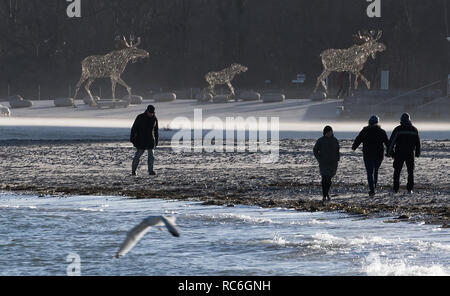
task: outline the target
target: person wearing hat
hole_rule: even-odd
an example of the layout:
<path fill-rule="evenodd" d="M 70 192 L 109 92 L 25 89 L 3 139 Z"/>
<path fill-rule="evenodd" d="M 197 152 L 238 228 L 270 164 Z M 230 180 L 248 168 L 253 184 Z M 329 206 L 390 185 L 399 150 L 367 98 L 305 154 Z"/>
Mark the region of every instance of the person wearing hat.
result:
<path fill-rule="evenodd" d="M 390 138 L 387 156 L 394 158 L 394 182 L 393 189 L 395 194 L 399 191 L 400 183 L 400 176 L 404 163 L 406 163 L 408 174 L 407 190 L 409 194 L 413 194 L 414 180 L 414 175 L 415 157 L 420 157 L 421 151 L 421 146 L 419 132 L 413 125 L 409 113 L 404 113 L 401 117 L 399 126 L 395 128 Z"/>
<path fill-rule="evenodd" d="M 363 128 L 363 129 L 356 138 L 352 146 L 352 150 L 355 151 L 363 143 L 363 158 L 367 173 L 367 177 L 370 191 L 369 196 L 374 196 L 378 181 L 378 172 L 384 158 L 384 152 L 385 152 L 383 144 L 388 148 L 389 142 L 388 137 L 385 131 L 379 126 L 379 117 L 374 115 L 369 120 L 369 125 Z"/>
<path fill-rule="evenodd" d="M 149 105 L 146 111 L 142 114 L 138 115 L 132 127 L 130 137 L 130 141 L 134 146 L 137 150 L 132 163 L 132 175 L 136 177 L 136 172 L 139 165 L 140 159 L 146 150 L 148 150 L 148 173 L 151 175 L 156 175 L 153 168 L 154 164 L 154 155 L 153 150 L 157 147 L 158 143 L 159 134 L 158 121 L 155 115 L 155 106 Z"/>
<path fill-rule="evenodd" d="M 324 129 L 323 134 L 324 136 L 318 139 L 313 149 L 314 155 L 319 163 L 320 173 L 322 177 L 322 183 L 323 201 L 330 201 L 329 191 L 332 184 L 332 178 L 336 175 L 338 166 L 338 162 L 340 161 L 340 148 L 338 140 L 334 136 L 332 127 L 326 126 Z"/>

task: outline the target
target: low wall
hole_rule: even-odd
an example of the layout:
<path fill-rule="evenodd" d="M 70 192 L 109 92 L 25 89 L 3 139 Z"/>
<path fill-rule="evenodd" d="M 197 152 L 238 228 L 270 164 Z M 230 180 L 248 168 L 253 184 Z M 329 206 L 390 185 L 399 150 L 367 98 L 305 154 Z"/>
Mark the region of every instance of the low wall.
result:
<path fill-rule="evenodd" d="M 377 90 L 375 91 L 356 92 L 353 97 L 349 97 L 344 99 L 342 116 L 347 119 L 354 118 L 367 117 L 374 114 L 385 118 L 394 119 L 399 118 L 403 112 L 407 112 L 415 118 L 432 119 L 440 120 L 444 119 L 449 120 L 450 104 L 450 98 L 442 96 L 441 90 L 436 90 L 422 91 L 408 94 L 404 92 L 388 91 L 381 91 Z"/>

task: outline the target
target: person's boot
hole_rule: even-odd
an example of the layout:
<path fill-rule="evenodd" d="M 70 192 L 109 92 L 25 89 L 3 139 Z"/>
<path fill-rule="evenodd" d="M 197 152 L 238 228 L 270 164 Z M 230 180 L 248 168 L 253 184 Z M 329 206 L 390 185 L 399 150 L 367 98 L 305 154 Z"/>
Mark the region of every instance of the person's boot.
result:
<path fill-rule="evenodd" d="M 327 195 L 327 201 L 331 201 L 331 199 L 329 195 Z"/>
<path fill-rule="evenodd" d="M 396 184 L 394 184 L 393 189 L 393 194 L 397 194 L 399 191 L 399 185 L 397 188 Z"/>
<path fill-rule="evenodd" d="M 375 195 L 375 191 L 374 190 L 370 190 L 369 195 L 370 197 L 374 197 Z"/>
<path fill-rule="evenodd" d="M 150 171 L 149 174 L 151 176 L 156 176 L 156 173 L 154 171 Z"/>
<path fill-rule="evenodd" d="M 134 170 L 131 174 L 132 176 L 136 176 L 137 175 L 135 171 Z"/>

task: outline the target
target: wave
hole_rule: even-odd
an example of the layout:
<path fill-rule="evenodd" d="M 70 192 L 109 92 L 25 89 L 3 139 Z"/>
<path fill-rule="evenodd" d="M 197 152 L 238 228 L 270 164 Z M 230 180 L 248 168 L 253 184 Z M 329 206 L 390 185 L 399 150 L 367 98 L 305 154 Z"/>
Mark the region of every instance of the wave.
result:
<path fill-rule="evenodd" d="M 309 225 L 335 225 L 336 223 L 327 220 L 323 220 L 314 219 L 307 221 L 292 221 L 288 224 L 293 225 L 300 225 L 304 226 Z"/>
<path fill-rule="evenodd" d="M 362 236 L 363 237 L 347 238 L 337 237 L 327 233 L 317 233 L 312 236 L 314 242 L 321 246 L 326 247 L 334 246 L 335 247 L 350 247 L 367 245 L 398 246 L 402 245 L 406 245 L 411 248 L 415 248 L 420 251 L 437 250 L 450 251 L 450 245 L 448 245 L 436 242 L 428 242 L 420 240 L 405 239 L 399 238 L 385 238 L 377 236 L 370 237 Z"/>
<path fill-rule="evenodd" d="M 332 235 L 328 233 L 317 233 L 312 235 L 312 239 L 316 242 L 322 245 L 338 245 L 355 246 L 359 246 L 365 244 L 384 244 L 382 245 L 390 244 L 394 242 L 399 242 L 396 240 L 391 240 L 376 236 L 372 237 L 367 237 L 365 236 L 353 238 L 347 238 L 337 237 Z"/>
<path fill-rule="evenodd" d="M 267 224 L 282 225 L 280 224 L 293 225 L 305 226 L 312 225 L 332 225 L 337 224 L 331 221 L 323 220 L 313 219 L 305 221 L 306 220 L 292 221 L 282 221 L 276 220 L 269 218 L 257 217 L 243 214 L 223 213 L 218 214 L 188 214 L 184 215 L 185 218 L 190 219 L 200 219 L 204 221 L 208 221 L 222 223 L 236 223 L 263 224 Z"/>
<path fill-rule="evenodd" d="M 36 210 L 44 212 L 75 212 L 79 211 L 86 212 L 104 212 L 105 208 L 109 207 L 107 206 L 102 206 L 99 208 L 91 208 L 83 207 L 77 208 L 63 207 L 57 208 L 47 207 L 49 208 L 43 207 L 39 207 L 32 205 L 28 206 L 10 205 L 0 205 L 0 209 L 9 209 L 13 210 L 22 209 Z"/>
<path fill-rule="evenodd" d="M 364 260 L 363 267 L 363 272 L 370 276 L 450 276 L 450 271 L 443 266 L 439 264 L 434 264 L 426 266 L 415 265 L 406 261 L 402 259 L 395 259 L 381 258 L 379 254 L 372 253 Z"/>
<path fill-rule="evenodd" d="M 273 219 L 252 217 L 247 215 L 237 214 L 225 213 L 220 214 L 213 214 L 209 215 L 205 214 L 188 214 L 183 216 L 188 219 L 194 218 L 195 219 L 200 219 L 204 221 L 219 222 L 219 223 L 236 222 L 246 223 L 263 224 L 268 224 L 279 223 L 272 220 Z"/>
<path fill-rule="evenodd" d="M 285 246 L 290 243 L 288 241 L 280 235 L 279 234 L 275 234 L 272 239 L 268 240 L 265 240 L 259 241 L 264 244 L 268 244 L 278 246 Z"/>
<path fill-rule="evenodd" d="M 82 208 L 84 207 L 76 209 L 77 210 L 85 212 L 104 212 L 104 209 L 102 208 Z"/>

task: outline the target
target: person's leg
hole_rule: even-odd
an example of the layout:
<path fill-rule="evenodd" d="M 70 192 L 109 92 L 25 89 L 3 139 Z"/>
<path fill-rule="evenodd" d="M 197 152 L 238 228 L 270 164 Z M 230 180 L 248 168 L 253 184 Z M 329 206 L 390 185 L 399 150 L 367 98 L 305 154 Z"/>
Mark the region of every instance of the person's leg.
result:
<path fill-rule="evenodd" d="M 393 167 L 394 165 L 394 192 L 398 192 L 400 185 L 400 176 L 404 161 L 403 159 L 397 158 L 394 160 Z"/>
<path fill-rule="evenodd" d="M 327 195 L 326 194 L 326 189 L 327 185 L 326 178 L 327 178 L 326 176 L 322 176 L 322 183 L 321 181 L 322 187 L 323 197 L 325 201 Z"/>
<path fill-rule="evenodd" d="M 370 191 L 371 193 L 374 192 L 374 161 L 371 159 L 364 159 L 365 167 L 366 167 L 367 177 L 368 182 Z"/>
<path fill-rule="evenodd" d="M 330 176 L 326 176 L 325 183 L 325 195 L 329 200 L 329 193 L 332 183 L 331 178 Z"/>
<path fill-rule="evenodd" d="M 153 149 L 149 149 L 148 152 L 148 171 L 149 173 L 153 173 L 154 171 L 154 151 Z"/>
<path fill-rule="evenodd" d="M 146 151 L 142 149 L 137 149 L 137 150 L 134 157 L 132 164 L 132 173 L 135 174 L 137 169 L 139 165 L 140 159 L 143 154 Z"/>
<path fill-rule="evenodd" d="M 414 157 L 410 157 L 412 158 L 406 160 L 406 164 L 408 173 L 408 178 L 407 189 L 408 191 L 412 191 L 414 186 L 414 170 L 415 166 L 414 161 Z"/>
<path fill-rule="evenodd" d="M 382 163 L 382 159 L 379 159 L 374 161 L 374 189 L 376 190 L 378 182 L 378 176 L 379 168 L 380 168 Z"/>
<path fill-rule="evenodd" d="M 323 201 L 329 200 L 329 192 L 331 185 L 331 177 L 327 176 L 322 176 L 322 185 L 323 197 Z"/>

